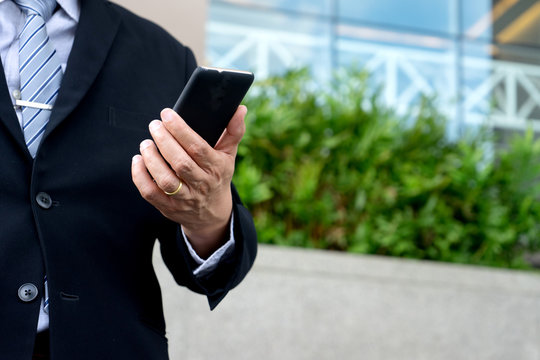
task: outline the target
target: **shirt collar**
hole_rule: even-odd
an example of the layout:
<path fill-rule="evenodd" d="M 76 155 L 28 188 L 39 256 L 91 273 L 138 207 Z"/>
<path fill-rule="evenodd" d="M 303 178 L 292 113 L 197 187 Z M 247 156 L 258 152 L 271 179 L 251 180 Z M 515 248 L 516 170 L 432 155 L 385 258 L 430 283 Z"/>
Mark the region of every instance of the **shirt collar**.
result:
<path fill-rule="evenodd" d="M 76 22 L 78 23 L 80 15 L 80 0 L 56 0 L 58 4 L 68 15 L 70 17 Z"/>
<path fill-rule="evenodd" d="M 57 0 L 58 5 L 66 12 L 68 16 L 72 18 L 74 21 L 78 23 L 80 15 L 80 0 Z M 0 0 L 0 4 L 1 3 L 7 0 Z"/>

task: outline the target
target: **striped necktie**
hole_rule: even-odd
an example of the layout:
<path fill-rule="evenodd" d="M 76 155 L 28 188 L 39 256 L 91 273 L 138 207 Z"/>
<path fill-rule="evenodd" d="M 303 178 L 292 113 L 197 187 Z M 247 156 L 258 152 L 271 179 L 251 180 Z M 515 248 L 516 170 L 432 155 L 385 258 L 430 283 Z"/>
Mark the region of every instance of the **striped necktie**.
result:
<path fill-rule="evenodd" d="M 45 26 L 46 21 L 51 17 L 56 5 L 56 0 L 13 0 L 26 15 L 26 20 L 23 28 L 19 36 L 19 55 L 20 87 L 21 99 L 16 104 L 22 106 L 22 125 L 26 144 L 32 157 L 35 157 L 38 148 L 59 90 L 62 77 L 61 64 L 55 49 L 49 40 Z"/>
<path fill-rule="evenodd" d="M 57 97 L 63 75 L 60 61 L 53 46 L 49 40 L 46 30 L 45 23 L 51 17 L 56 5 L 56 0 L 13 0 L 26 15 L 26 20 L 23 28 L 19 36 L 19 55 L 20 87 L 21 99 L 16 104 L 22 106 L 22 125 L 25 141 L 31 155 L 34 159 L 49 119 L 52 108 Z M 48 314 L 49 302 L 47 278 L 45 275 L 44 284 L 45 291 L 44 304 L 44 311 Z"/>

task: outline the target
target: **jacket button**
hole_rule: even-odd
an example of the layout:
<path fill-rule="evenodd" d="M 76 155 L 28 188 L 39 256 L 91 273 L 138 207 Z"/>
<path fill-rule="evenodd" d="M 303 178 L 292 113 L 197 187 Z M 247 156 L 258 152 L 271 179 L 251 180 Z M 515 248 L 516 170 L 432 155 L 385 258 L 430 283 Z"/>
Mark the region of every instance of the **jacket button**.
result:
<path fill-rule="evenodd" d="M 38 293 L 37 287 L 33 284 L 29 283 L 26 283 L 21 286 L 18 291 L 18 295 L 20 299 L 24 302 L 30 302 L 34 300 L 37 297 Z"/>
<path fill-rule="evenodd" d="M 39 192 L 36 197 L 36 200 L 39 206 L 44 209 L 49 209 L 52 205 L 52 200 L 50 196 L 46 193 L 42 192 Z"/>

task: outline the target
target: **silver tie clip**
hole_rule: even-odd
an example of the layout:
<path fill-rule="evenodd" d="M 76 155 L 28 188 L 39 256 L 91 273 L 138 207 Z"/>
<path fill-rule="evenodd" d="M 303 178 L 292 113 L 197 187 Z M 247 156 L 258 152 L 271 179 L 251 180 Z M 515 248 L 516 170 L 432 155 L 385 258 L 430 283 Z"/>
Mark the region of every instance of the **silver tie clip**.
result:
<path fill-rule="evenodd" d="M 49 104 L 45 104 L 41 103 L 26 101 L 17 99 L 15 102 L 15 106 L 18 107 L 27 107 L 39 109 L 44 110 L 52 110 L 53 106 Z"/>

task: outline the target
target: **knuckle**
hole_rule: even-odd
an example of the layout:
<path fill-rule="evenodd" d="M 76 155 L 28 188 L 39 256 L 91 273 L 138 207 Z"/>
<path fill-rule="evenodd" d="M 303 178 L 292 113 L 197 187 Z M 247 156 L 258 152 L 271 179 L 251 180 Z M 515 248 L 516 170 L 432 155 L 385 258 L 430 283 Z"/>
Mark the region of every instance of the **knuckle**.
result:
<path fill-rule="evenodd" d="M 197 192 L 198 193 L 204 197 L 211 193 L 212 187 L 208 182 L 200 180 L 195 183 L 195 187 Z"/>
<path fill-rule="evenodd" d="M 173 168 L 177 174 L 187 173 L 191 173 L 193 170 L 193 165 L 191 162 L 184 160 L 186 159 L 178 158 L 180 159 L 176 159 L 172 165 Z"/>
<path fill-rule="evenodd" d="M 213 181 L 217 186 L 221 185 L 225 183 L 229 183 L 234 173 L 234 163 L 232 168 L 222 161 L 221 163 L 211 169 L 211 175 L 214 180 Z"/>
<path fill-rule="evenodd" d="M 196 201 L 193 199 L 189 199 L 185 201 L 185 203 L 186 207 L 191 215 L 193 216 L 197 216 L 199 213 L 199 208 L 197 205 L 197 201 Z"/>
<path fill-rule="evenodd" d="M 159 187 L 162 189 L 166 191 L 174 191 L 178 185 L 178 179 L 175 175 L 171 174 L 168 174 L 164 176 L 164 177 L 160 179 L 159 183 Z"/>
<path fill-rule="evenodd" d="M 149 186 L 145 186 L 141 188 L 140 191 L 142 197 L 149 202 L 151 202 L 156 199 L 155 198 L 154 189 Z"/>
<path fill-rule="evenodd" d="M 205 205 L 197 198 L 193 198 L 195 199 L 191 199 L 187 204 L 189 208 L 191 213 L 196 216 L 199 216 L 204 213 Z"/>
<path fill-rule="evenodd" d="M 208 151 L 207 150 L 207 146 L 204 144 L 200 142 L 193 142 L 189 147 L 188 152 L 194 157 L 201 158 L 206 157 Z"/>
<path fill-rule="evenodd" d="M 175 208 L 172 206 L 164 205 L 166 206 L 161 206 L 159 209 L 162 214 L 166 217 L 170 214 L 176 212 L 176 208 Z"/>

